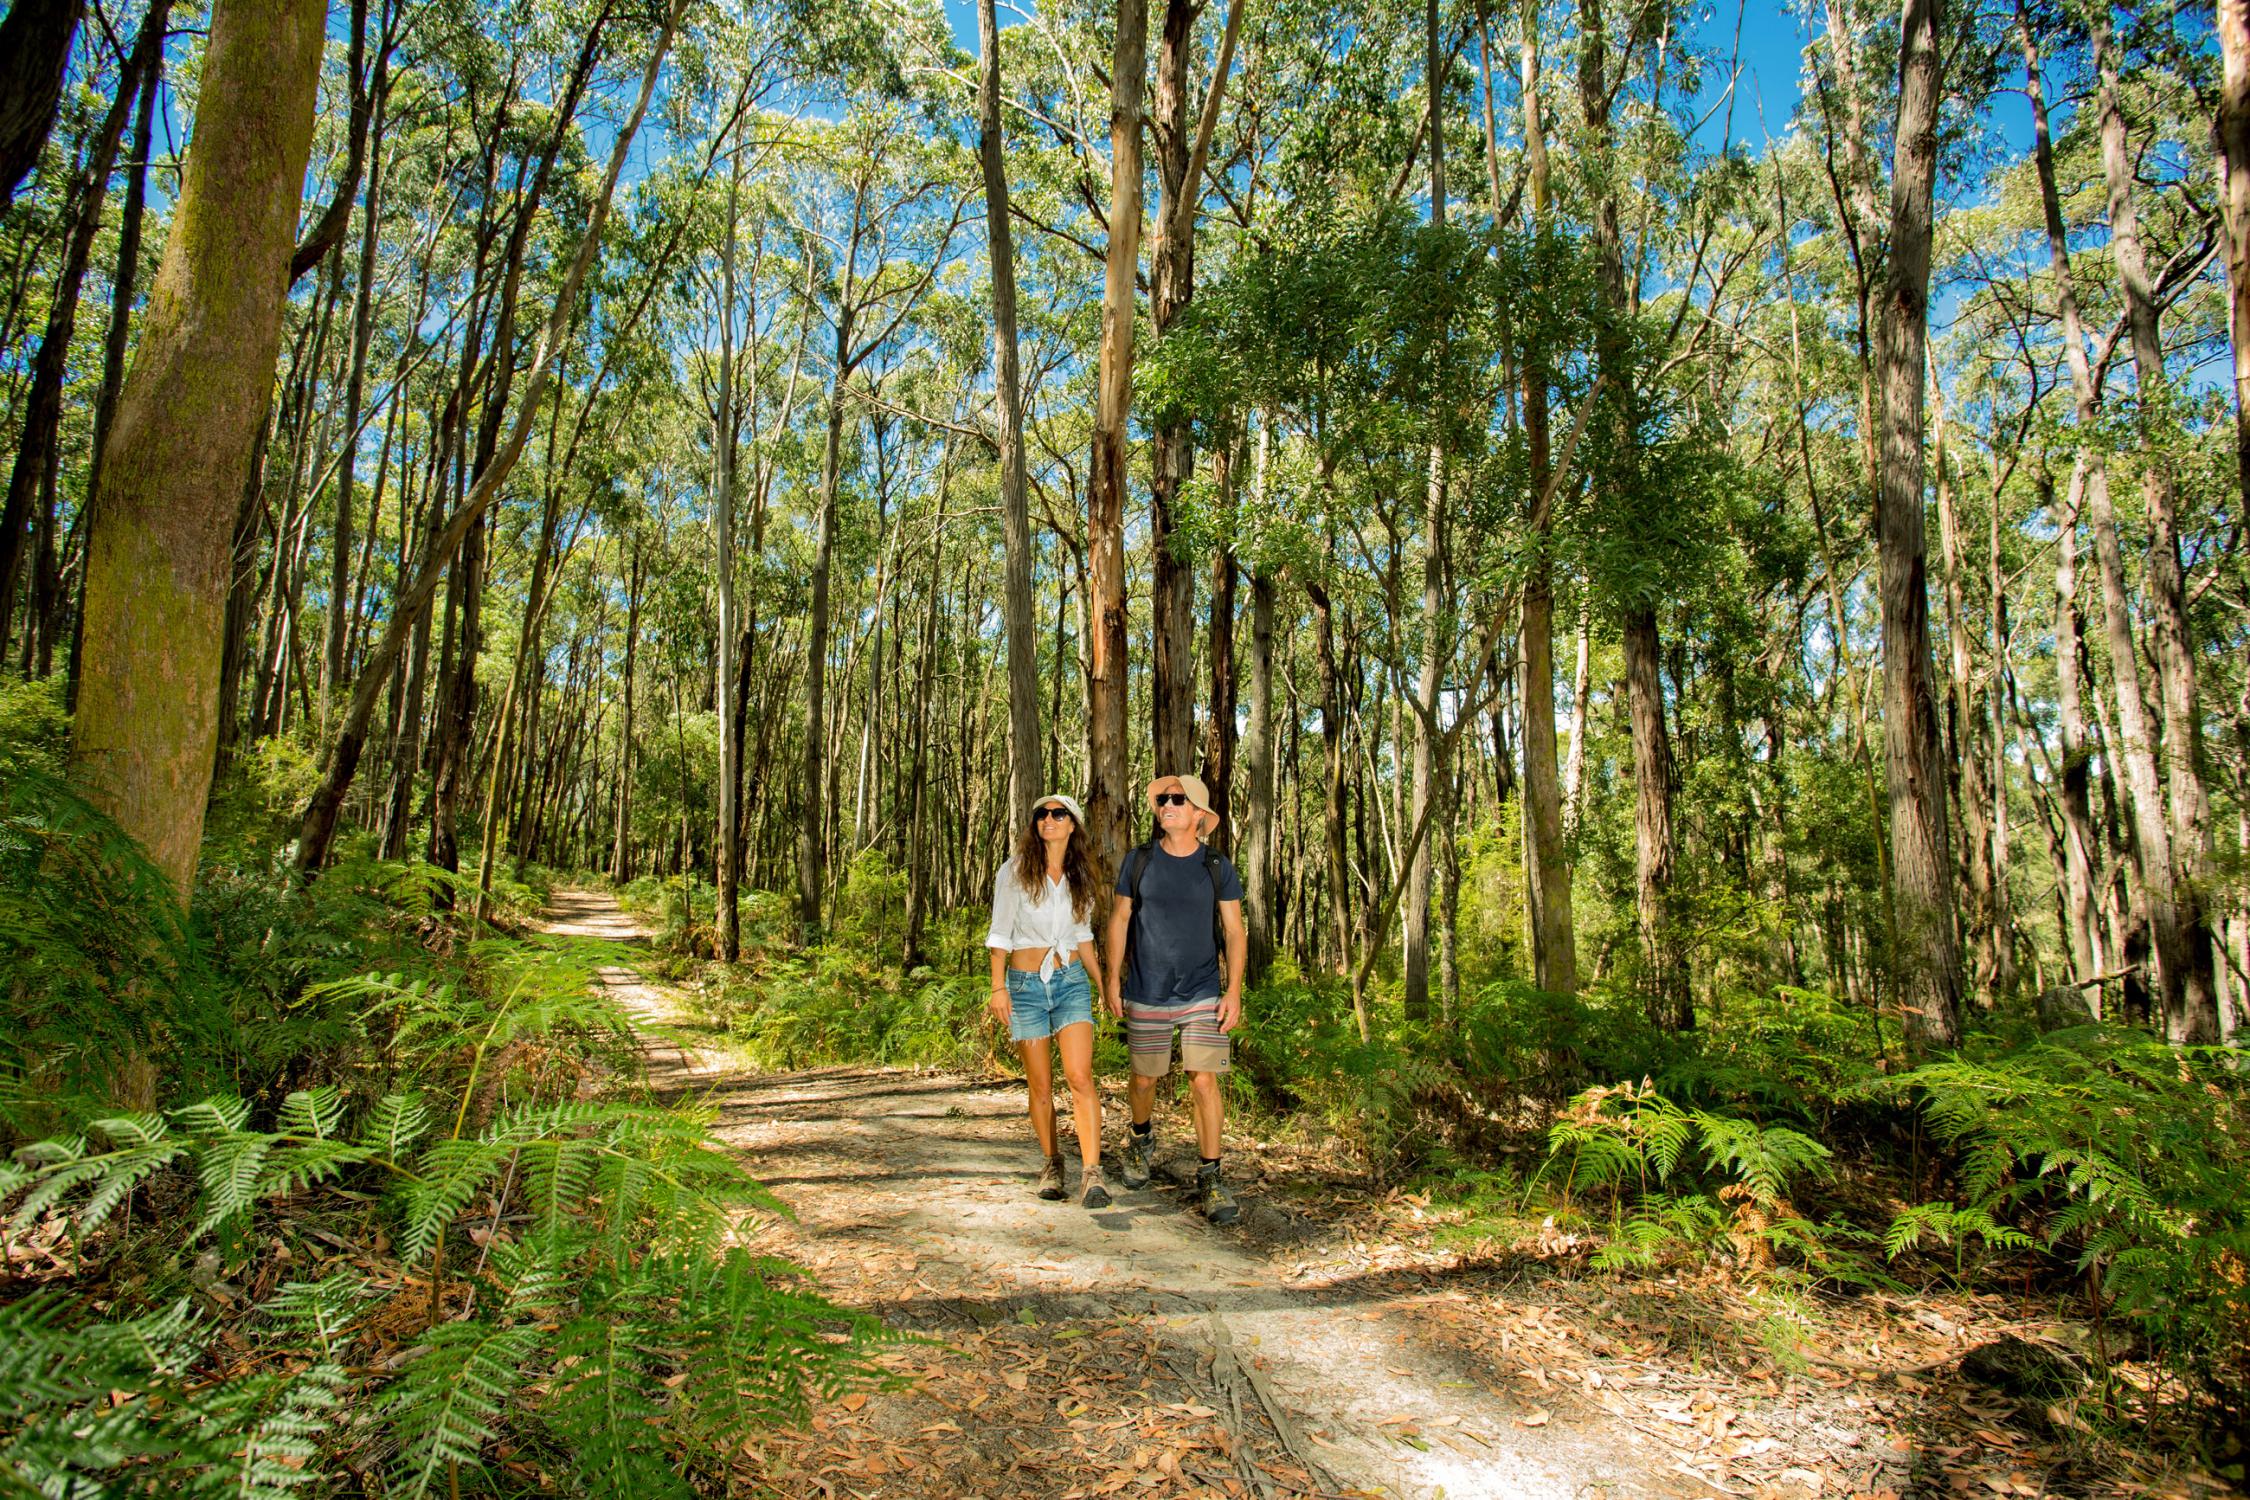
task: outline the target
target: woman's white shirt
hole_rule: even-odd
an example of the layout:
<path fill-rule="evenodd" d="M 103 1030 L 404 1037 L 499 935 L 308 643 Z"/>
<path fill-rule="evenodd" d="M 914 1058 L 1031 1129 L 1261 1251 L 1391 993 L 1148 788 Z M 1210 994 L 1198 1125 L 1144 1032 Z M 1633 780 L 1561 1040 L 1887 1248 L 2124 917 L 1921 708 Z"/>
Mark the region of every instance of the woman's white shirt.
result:
<path fill-rule="evenodd" d="M 985 946 L 1012 951 L 1034 948 L 1046 949 L 1040 970 L 1042 980 L 1050 979 L 1055 971 L 1071 962 L 1075 948 L 1094 939 L 1090 923 L 1075 915 L 1068 882 L 1051 876 L 1044 881 L 1039 895 L 1027 895 L 1016 875 L 1013 858 L 1001 867 L 995 878 L 991 921 Z"/>

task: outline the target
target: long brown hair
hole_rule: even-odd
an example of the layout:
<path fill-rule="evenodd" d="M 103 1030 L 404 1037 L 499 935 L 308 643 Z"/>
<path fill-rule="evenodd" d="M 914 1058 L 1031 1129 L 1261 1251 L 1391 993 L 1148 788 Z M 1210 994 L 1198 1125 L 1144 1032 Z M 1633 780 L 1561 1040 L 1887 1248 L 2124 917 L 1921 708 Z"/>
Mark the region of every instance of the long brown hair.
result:
<path fill-rule="evenodd" d="M 1101 881 L 1097 863 L 1091 851 L 1089 835 L 1072 815 L 1070 836 L 1066 843 L 1063 858 L 1063 876 L 1070 893 L 1074 916 L 1081 920 L 1090 919 Z M 1014 859 L 1016 877 L 1023 892 L 1036 899 L 1043 894 L 1047 875 L 1047 854 L 1037 821 L 1026 821 Z"/>

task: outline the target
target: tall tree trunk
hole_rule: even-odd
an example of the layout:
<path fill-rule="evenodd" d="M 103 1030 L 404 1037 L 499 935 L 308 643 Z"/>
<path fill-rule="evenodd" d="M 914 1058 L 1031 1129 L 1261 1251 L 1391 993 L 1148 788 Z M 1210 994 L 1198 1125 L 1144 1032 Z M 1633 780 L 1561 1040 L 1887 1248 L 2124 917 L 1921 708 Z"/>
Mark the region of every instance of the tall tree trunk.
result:
<path fill-rule="evenodd" d="M 36 165 L 57 116 L 74 34 L 84 12 L 84 0 L 14 0 L 5 18 L 0 20 L 0 211 L 11 204 L 16 188 Z"/>
<path fill-rule="evenodd" d="M 929 726 L 934 710 L 937 628 L 944 589 L 942 575 L 942 527 L 932 534 L 924 613 L 920 631 L 908 793 L 908 875 L 902 969 L 909 972 L 927 961 L 921 943 L 928 912 L 931 878 L 928 831 L 929 815 L 927 760 Z M 950 450 L 940 480 L 940 507 L 942 515 L 950 473 Z"/>
<path fill-rule="evenodd" d="M 371 91 L 361 81 L 363 35 L 355 34 L 352 49 L 355 102 L 371 92 L 374 119 L 366 169 L 362 232 L 354 289 L 353 332 L 341 425 L 344 445 L 337 468 L 335 509 L 332 532 L 326 638 L 322 672 L 323 714 L 332 695 L 342 687 L 347 671 L 346 648 L 350 633 L 351 561 L 355 515 L 356 462 L 367 365 L 372 339 L 382 177 L 382 137 L 387 100 L 389 32 L 387 18 Z M 355 26 L 364 34 L 365 0 L 355 6 Z"/>
<path fill-rule="evenodd" d="M 2115 748 L 2120 752 L 2133 831 L 2122 856 L 2133 865 L 2132 898 L 2142 909 L 2137 915 L 2155 949 L 2167 1018 L 2181 1010 L 2177 982 L 2194 964 L 2187 952 L 2189 923 L 2179 908 L 2173 877 L 2172 831 L 2165 816 L 2154 739 L 2142 687 L 2123 556 L 2109 490 L 2105 457 L 2096 434 L 2101 394 L 2093 383 L 2056 181 L 2036 40 L 2027 11 L 2018 6 L 2034 125 L 2034 152 L 2067 366 L 2072 382 L 2081 446 L 2071 483 L 2073 523 L 2081 500 L 2093 532 L 2118 720 Z M 2065 699 L 2063 797 L 2066 813 L 2073 812 L 2073 776 L 2083 782 L 2087 755 L 2082 728 L 2074 756 L 2070 721 L 2077 718 L 2078 665 L 2072 660 L 2060 685 Z M 2075 577 L 2075 535 L 2065 535 L 2058 570 L 2058 594 L 2063 589 L 2065 568 Z"/>
<path fill-rule="evenodd" d="M 980 47 L 979 156 L 984 190 L 994 318 L 993 338 L 1001 492 L 1005 548 L 1004 613 L 1008 670 L 1010 798 L 1013 825 L 1028 821 L 1033 801 L 1046 790 L 1039 743 L 1038 674 L 1032 605 L 1033 573 L 1017 330 L 1016 282 L 1001 112 L 1002 71 L 994 0 L 977 0 Z"/>
<path fill-rule="evenodd" d="M 1939 724 L 1932 681 L 1924 521 L 1924 390 L 1939 81 L 1940 0 L 1907 0 L 1901 41 L 1900 81 L 1887 264 L 1876 362 L 1882 397 L 1881 480 L 1876 515 L 1883 641 L 1885 741 L 1893 872 L 1894 953 L 1905 1036 L 1916 1053 L 1957 1044 L 1960 1036 L 1961 971 Z"/>
<path fill-rule="evenodd" d="M 642 598 L 642 556 L 637 532 L 630 541 L 630 562 L 627 575 L 628 603 L 622 676 L 622 702 L 619 741 L 620 747 L 608 874 L 613 885 L 624 885 L 632 876 L 629 821 L 634 760 L 634 702 L 637 644 Z"/>
<path fill-rule="evenodd" d="M 1653 607 L 1630 610 L 1623 623 L 1623 650 L 1635 778 L 1636 916 L 1642 951 L 1643 981 L 1651 1022 L 1669 1030 L 1687 1030 L 1694 1018 L 1685 972 L 1670 932 L 1669 903 L 1675 863 L 1672 809 L 1673 764 L 1662 693 L 1658 625 Z"/>
<path fill-rule="evenodd" d="M 1128 824 L 1134 804 L 1128 783 L 1127 732 L 1127 627 L 1123 533 L 1134 333 L 1135 284 L 1142 213 L 1142 135 L 1147 33 L 1147 0 L 1119 0 L 1112 74 L 1112 176 L 1094 427 L 1087 487 L 1092 629 L 1089 698 L 1090 791 L 1088 813 L 1096 858 L 1115 869 L 1129 840 Z"/>
<path fill-rule="evenodd" d="M 1553 563 L 1547 547 L 1552 527 L 1548 360 L 1536 331 L 1523 359 L 1524 430 L 1529 461 L 1532 549 L 1520 604 L 1519 636 L 1522 661 L 1522 740 L 1524 800 L 1525 887 L 1536 985 L 1550 993 L 1575 994 L 1578 987 L 1571 870 L 1567 859 L 1564 790 L 1558 781 L 1553 639 Z M 1547 231 L 1551 187 L 1540 89 L 1537 15 L 1527 0 L 1521 47 L 1521 72 L 1526 168 L 1534 233 Z M 1574 697 L 1570 784 L 1572 805 L 1583 763 L 1583 731 Z M 1579 643 L 1579 679 L 1584 679 L 1587 635 L 1582 622 Z"/>
<path fill-rule="evenodd" d="M 1245 885 L 1248 946 L 1246 983 L 1261 983 L 1271 965 L 1276 941 L 1274 910 L 1277 833 L 1276 810 L 1274 671 L 1275 633 L 1275 579 L 1269 567 L 1253 567 L 1250 578 L 1251 612 L 1250 717 L 1244 748 L 1248 810 L 1244 825 L 1242 873 Z M 1267 443 L 1266 430 L 1260 427 L 1261 472 Z"/>
<path fill-rule="evenodd" d="M 1428 448 L 1421 607 L 1423 643 L 1416 687 L 1409 818 L 1417 827 L 1428 820 L 1437 791 L 1435 758 L 1438 701 L 1453 625 L 1445 591 L 1447 456 L 1441 436 L 1434 436 Z M 1429 1006 L 1429 924 L 1432 890 L 1432 840 L 1418 842 L 1405 875 L 1403 938 L 1403 1009 L 1409 1021 L 1425 1020 Z M 1446 214 L 1443 135 L 1445 57 L 1438 0 L 1427 0 L 1425 22 L 1427 115 L 1425 129 L 1430 165 L 1430 223 L 1442 229 Z M 1428 415 L 1442 432 L 1443 415 L 1435 409 Z"/>
<path fill-rule="evenodd" d="M 2068 370 L 2081 434 L 2065 507 L 2057 517 L 2056 608 L 2055 638 L 2060 754 L 2057 795 L 2063 818 L 2065 938 L 2089 1012 L 2101 1015 L 2101 989 L 2093 982 L 2102 967 L 2096 948 L 2095 838 L 2090 797 L 2090 759 L 2080 677 L 2083 626 L 2076 599 L 2078 532 L 2089 484 L 2103 471 L 2104 455 L 2092 438 L 2099 400 L 2087 354 L 2082 319 L 2075 293 L 2056 179 L 2037 43 L 2026 6 L 2019 1 L 2017 12 L 2034 126 L 2034 158 Z M 2043 474 L 2039 481 L 2052 510 L 2052 481 Z"/>
<path fill-rule="evenodd" d="M 1940 554 L 1946 607 L 1948 654 L 1946 731 L 1942 740 L 1949 792 L 1962 813 L 1958 861 L 1966 879 L 1968 899 L 1965 920 L 1976 957 L 1973 987 L 1981 1005 L 1992 1004 L 2000 966 L 2001 934 L 1991 860 L 1991 834 L 1979 751 L 1982 718 L 1973 686 L 1972 648 L 1963 575 L 1962 543 L 1947 445 L 1943 392 L 1933 381 L 1931 454 L 1940 527 Z"/>
<path fill-rule="evenodd" d="M 467 782 L 478 699 L 476 668 L 482 641 L 482 603 L 487 523 L 481 512 L 472 522 L 452 564 L 451 592 L 459 598 L 447 668 L 441 675 L 437 702 L 428 857 L 431 863 L 451 873 L 459 868 L 458 818 Z M 440 886 L 440 901 L 450 903 L 450 886 Z"/>
<path fill-rule="evenodd" d="M 56 458 L 69 348 L 75 329 L 78 304 L 119 143 L 136 98 L 160 58 L 165 20 L 160 8 L 148 12 L 118 83 L 118 90 L 89 144 L 86 162 L 70 190 L 71 226 L 27 392 L 4 504 L 0 506 L 0 657 L 4 657 L 25 556 L 32 538 L 33 508 Z M 26 610 L 26 636 L 35 632 L 36 622 Z"/>
<path fill-rule="evenodd" d="M 2170 862 L 2146 874 L 2169 887 L 2175 930 L 2156 929 L 2166 1036 L 2178 1045 L 2215 1045 L 2220 1039 L 2212 928 L 2206 904 L 2214 847 L 2208 798 L 2201 771 L 2202 735 L 2195 657 L 2180 546 L 2175 458 L 2167 451 L 2166 378 L 2159 320 L 2140 236 L 2114 45 L 2105 4 L 2092 28 L 2112 253 L 2125 312 L 2140 398 L 2135 407 L 2142 445 L 2142 498 L 2150 532 L 2146 556 L 2145 584 L 2163 720 L 2162 742 L 2170 828 Z"/>
<path fill-rule="evenodd" d="M 822 922 L 822 903 L 826 858 L 826 693 L 830 624 L 830 577 L 836 536 L 842 441 L 851 344 L 850 277 L 847 271 L 846 287 L 838 315 L 834 380 L 829 395 L 814 561 L 810 582 L 806 667 L 806 725 L 801 767 L 797 872 L 801 941 L 808 945 L 818 940 Z M 851 253 L 856 255 L 856 232 Z"/>
<path fill-rule="evenodd" d="M 87 494 L 97 490 L 107 440 L 125 374 L 132 312 L 137 293 L 155 108 L 163 74 L 163 51 L 160 40 L 138 93 L 126 193 L 119 228 L 117 256 L 112 281 L 111 314 L 105 342 L 102 382 L 97 396 Z M 160 38 L 173 0 L 154 0 L 143 28 L 154 25 Z"/>
<path fill-rule="evenodd" d="M 1193 560 L 1179 554 L 1177 509 L 1195 463 L 1188 421 L 1169 415 L 1152 430 L 1150 443 L 1151 707 L 1155 773 L 1160 775 L 1184 772 L 1191 764 L 1194 708 L 1193 627 L 1196 584 Z M 1150 119 L 1160 196 L 1148 250 L 1151 331 L 1161 341 L 1193 297 L 1194 206 L 1181 200 L 1197 187 L 1188 181 L 1190 89 L 1194 23 L 1202 6 L 1195 0 L 1165 0 Z"/>
<path fill-rule="evenodd" d="M 124 830 L 143 844 L 185 902 L 194 876 L 216 743 L 218 674 L 233 520 L 277 354 L 288 264 L 309 150 L 326 10 L 324 0 L 216 0 L 201 77 L 196 126 L 140 345 L 118 407 L 88 551 L 84 666 L 70 764 Z"/>
<path fill-rule="evenodd" d="M 1210 792 L 1212 809 L 1221 819 L 1210 840 L 1214 847 L 1231 854 L 1238 846 L 1232 814 L 1231 793 L 1237 738 L 1236 716 L 1238 691 L 1234 641 L 1237 583 L 1237 570 L 1232 549 L 1222 545 L 1214 550 L 1211 560 L 1211 600 L 1208 635 L 1209 677 L 1209 718 L 1200 773 Z M 1224 462 L 1224 454 L 1214 454 L 1215 465 Z"/>
<path fill-rule="evenodd" d="M 1326 882 L 1330 915 L 1330 955 L 1334 973 L 1349 972 L 1351 908 L 1346 827 L 1344 739 L 1346 731 L 1340 673 L 1338 669 L 1333 612 L 1327 592 L 1309 578 L 1304 585 L 1315 611 L 1316 648 L 1322 695 L 1323 792 L 1323 835 L 1326 857 Z M 1362 1008 L 1354 1013 L 1363 1042 L 1370 1032 L 1368 1016 Z"/>
<path fill-rule="evenodd" d="M 1636 913 L 1641 955 L 1641 981 L 1650 1015 L 1657 1024 L 1680 1030 L 1693 1024 L 1693 1012 L 1684 970 L 1673 947 L 1669 918 L 1674 861 L 1672 759 L 1661 688 L 1661 641 L 1655 604 L 1646 600 L 1627 606 L 1621 625 L 1636 792 Z M 1612 437 L 1619 446 L 1635 443 L 1634 391 L 1626 369 L 1623 324 L 1631 309 L 1625 276 L 1619 206 L 1614 187 L 1609 185 L 1595 204 L 1593 234 L 1597 281 L 1608 324 L 1597 336 L 1597 363 L 1612 398 Z M 1599 0 L 1581 0 L 1581 42 L 1577 82 L 1595 153 L 1606 182 L 1613 141 L 1611 114 L 1615 91 L 1608 80 L 1606 23 Z"/>
<path fill-rule="evenodd" d="M 2217 31 L 2222 57 L 2221 90 L 2216 119 L 2216 137 L 2221 159 L 2221 203 L 2228 288 L 2228 320 L 2234 377 L 2238 504 L 2250 504 L 2250 0 L 2216 0 Z"/>
<path fill-rule="evenodd" d="M 1586 745 L 1590 728 L 1591 658 L 1592 617 L 1590 592 L 1581 596 L 1575 635 L 1575 656 L 1569 724 L 1570 746 L 1564 766 L 1562 792 L 1563 831 L 1565 839 L 1576 838 L 1582 812 Z"/>
<path fill-rule="evenodd" d="M 720 741 L 719 790 L 715 858 L 715 927 L 719 960 L 730 964 L 740 960 L 740 934 L 738 891 L 742 750 L 740 726 L 732 710 L 737 694 L 739 612 L 735 574 L 735 516 L 739 421 L 735 388 L 735 337 L 740 189 L 743 176 L 742 142 L 737 141 L 731 162 L 723 245 L 721 251 L 720 354 L 713 438 L 716 472 L 713 492 L 718 608 L 716 651 Z M 748 327 L 755 328 L 755 302 Z"/>

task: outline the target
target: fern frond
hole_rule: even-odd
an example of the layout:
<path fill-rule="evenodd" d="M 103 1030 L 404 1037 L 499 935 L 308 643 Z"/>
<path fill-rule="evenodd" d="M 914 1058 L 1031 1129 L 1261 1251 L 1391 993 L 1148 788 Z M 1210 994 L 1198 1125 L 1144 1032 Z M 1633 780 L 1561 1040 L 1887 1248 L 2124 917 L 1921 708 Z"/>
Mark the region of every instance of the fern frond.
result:
<path fill-rule="evenodd" d="M 428 1127 L 428 1113 L 419 1095 L 412 1093 L 389 1094 L 381 1099 L 362 1126 L 359 1136 L 361 1144 L 393 1161 L 399 1160 Z"/>
<path fill-rule="evenodd" d="M 661 1390 L 647 1343 L 655 1327 L 642 1321 L 661 1311 L 630 1295 L 598 1304 L 559 1331 L 555 1352 L 560 1375 L 542 1409 L 542 1417 L 573 1456 L 576 1476 L 593 1495 L 620 1500 L 650 1500 L 689 1495 L 669 1454 L 650 1440 L 651 1428 L 662 1424 Z"/>
<path fill-rule="evenodd" d="M 505 1141 L 470 1139 L 440 1141 L 419 1156 L 417 1175 L 408 1185 L 403 1196 L 404 1230 L 399 1243 L 401 1255 L 411 1263 L 429 1254 L 441 1233 L 484 1187 L 502 1172 L 513 1147 Z"/>
<path fill-rule="evenodd" d="M 348 1325 L 371 1297 L 367 1279 L 353 1272 L 338 1272 L 316 1281 L 293 1281 L 286 1283 L 261 1305 L 261 1311 L 286 1332 L 317 1339 L 325 1353 L 333 1354 Z"/>
<path fill-rule="evenodd" d="M 183 1107 L 173 1112 L 182 1127 L 196 1135 L 225 1135 L 242 1130 L 248 1122 L 250 1108 L 247 1101 L 238 1097 L 219 1096 Z"/>
<path fill-rule="evenodd" d="M 474 1466 L 501 1428 L 503 1412 L 546 1338 L 536 1325 L 498 1326 L 478 1320 L 443 1325 L 429 1335 L 427 1351 L 409 1363 L 380 1400 L 380 1408 L 400 1449 L 393 1478 L 398 1492 L 420 1500 L 448 1465 Z"/>
<path fill-rule="evenodd" d="M 334 1137 L 339 1133 L 345 1106 L 341 1091 L 333 1086 L 324 1085 L 313 1089 L 294 1091 L 287 1095 L 278 1113 L 277 1124 L 280 1132 L 323 1139 Z"/>

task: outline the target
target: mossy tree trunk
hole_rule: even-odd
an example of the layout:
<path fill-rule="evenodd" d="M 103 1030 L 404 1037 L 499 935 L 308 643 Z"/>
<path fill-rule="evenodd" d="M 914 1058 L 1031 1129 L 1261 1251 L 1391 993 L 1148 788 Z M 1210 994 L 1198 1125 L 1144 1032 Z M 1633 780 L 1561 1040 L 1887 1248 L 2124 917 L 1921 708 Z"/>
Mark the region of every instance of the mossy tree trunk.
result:
<path fill-rule="evenodd" d="M 119 402 L 93 507 L 85 592 L 83 672 L 71 754 L 72 769 L 127 832 L 141 841 L 185 898 L 195 871 L 217 737 L 219 659 L 231 565 L 232 522 L 273 375 L 312 124 L 326 18 L 325 0 L 216 0 L 201 78 L 196 128 L 139 347 Z"/>

